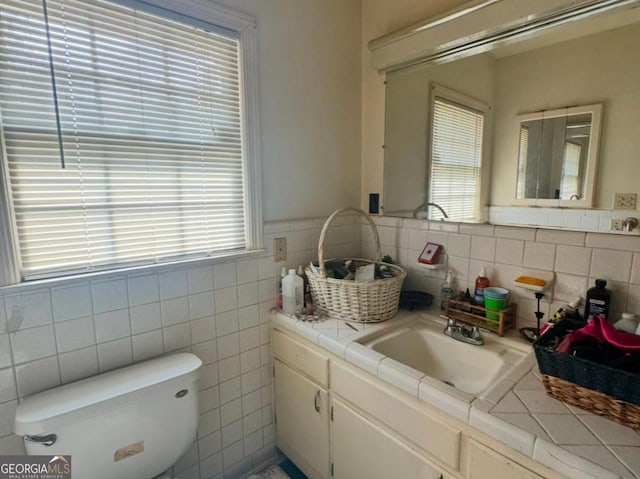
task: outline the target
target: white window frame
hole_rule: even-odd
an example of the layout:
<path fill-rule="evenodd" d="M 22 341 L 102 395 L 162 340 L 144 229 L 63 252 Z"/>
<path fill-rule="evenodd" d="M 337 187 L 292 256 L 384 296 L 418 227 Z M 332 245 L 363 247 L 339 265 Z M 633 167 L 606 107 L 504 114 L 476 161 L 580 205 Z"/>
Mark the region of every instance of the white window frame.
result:
<path fill-rule="evenodd" d="M 491 148 L 490 141 L 490 135 L 492 118 L 490 105 L 482 101 L 436 83 L 432 83 L 429 104 L 429 120 L 427 136 L 428 140 L 427 151 L 428 156 L 426 201 L 431 201 L 433 150 L 433 132 L 435 108 L 435 102 L 438 98 L 484 114 L 482 138 L 482 143 L 479 181 L 476 198 L 475 211 L 475 216 L 474 220 L 465 219 L 464 222 L 476 222 L 480 223 L 485 221 L 485 207 L 488 202 L 488 190 L 490 167 L 489 160 Z M 433 221 L 431 214 L 434 212 L 434 219 L 441 219 L 440 213 L 431 207 L 428 214 L 429 220 Z"/>
<path fill-rule="evenodd" d="M 244 166 L 245 221 L 246 241 L 246 248 L 245 252 L 220 255 L 225 260 L 251 255 L 263 249 L 263 229 L 261 171 L 259 152 L 259 106 L 257 72 L 256 22 L 253 17 L 204 0 L 182 0 L 178 2 L 171 0 L 108 0 L 116 3 L 148 11 L 152 13 L 170 18 L 175 14 L 228 29 L 236 33 L 240 44 L 240 53 L 242 65 L 242 93 L 243 147 L 245 155 Z M 6 153 L 3 149 L 0 153 L 0 249 L 0 286 L 17 284 L 23 281 L 20 275 L 17 245 L 13 235 L 16 229 L 12 219 L 10 197 L 6 183 L 8 176 L 4 170 L 4 158 Z M 206 260 L 212 261 L 212 256 L 202 258 L 164 262 L 141 267 L 165 267 L 170 263 L 183 263 Z M 108 270 L 83 275 L 107 274 L 125 270 L 137 269 L 134 267 Z"/>

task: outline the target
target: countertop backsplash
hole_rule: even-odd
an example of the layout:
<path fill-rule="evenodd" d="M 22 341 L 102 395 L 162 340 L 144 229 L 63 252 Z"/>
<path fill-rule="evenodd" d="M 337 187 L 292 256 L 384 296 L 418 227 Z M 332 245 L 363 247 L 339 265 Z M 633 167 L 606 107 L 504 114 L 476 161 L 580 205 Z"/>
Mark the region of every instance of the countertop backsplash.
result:
<path fill-rule="evenodd" d="M 596 278 L 607 279 L 607 287 L 613 292 L 611 312 L 614 321 L 625 311 L 640 313 L 640 236 L 570 231 L 540 228 L 465 224 L 385 217 L 375 217 L 384 254 L 389 254 L 409 271 L 404 288 L 428 291 L 438 299 L 448 269 L 453 269 L 458 290 L 470 288 L 472 295 L 475 279 L 483 266 L 492 285 L 505 287 L 511 291 L 512 301 L 518 303 L 518 327 L 535 325 L 534 312 L 537 306 L 533 291 L 513 287 L 513 280 L 524 271 L 536 271 L 555 272 L 551 299 L 547 293 L 541 304 L 545 321 L 560 307 L 579 296 L 585 297 L 587 289 L 593 286 Z M 440 269 L 428 269 L 418 264 L 417 258 L 427 242 L 439 243 L 444 247 Z M 371 257 L 373 250 L 373 239 L 367 225 L 362 225 L 362 252 L 365 257 Z"/>

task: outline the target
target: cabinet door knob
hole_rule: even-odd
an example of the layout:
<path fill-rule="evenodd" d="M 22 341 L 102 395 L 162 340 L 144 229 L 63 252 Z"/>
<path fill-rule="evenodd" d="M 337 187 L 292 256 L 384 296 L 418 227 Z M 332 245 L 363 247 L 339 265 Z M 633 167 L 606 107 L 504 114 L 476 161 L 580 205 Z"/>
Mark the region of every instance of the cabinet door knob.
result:
<path fill-rule="evenodd" d="M 314 400 L 314 405 L 316 412 L 320 413 L 320 391 L 318 390 L 317 389 Z"/>

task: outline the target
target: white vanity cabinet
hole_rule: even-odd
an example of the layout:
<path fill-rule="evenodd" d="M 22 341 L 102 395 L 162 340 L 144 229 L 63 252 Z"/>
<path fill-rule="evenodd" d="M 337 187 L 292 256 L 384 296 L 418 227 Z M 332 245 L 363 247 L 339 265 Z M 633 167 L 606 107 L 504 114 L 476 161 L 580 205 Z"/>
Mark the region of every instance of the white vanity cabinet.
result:
<path fill-rule="evenodd" d="M 328 358 L 275 330 L 272 337 L 274 353 L 274 391 L 276 444 L 310 479 L 326 479 L 330 477 L 329 432 Z"/>
<path fill-rule="evenodd" d="M 445 474 L 419 454 L 390 434 L 382 428 L 375 425 L 354 410 L 338 400 L 333 400 L 332 445 L 333 475 L 334 479 L 352 479 L 357 478 L 378 479 L 401 478 L 440 479 L 449 479 L 454 477 Z"/>
<path fill-rule="evenodd" d="M 289 334 L 274 329 L 273 334 L 276 445 L 311 479 L 376 479 L 401 478 L 414 479 L 563 479 L 561 475 L 485 436 L 481 432 L 339 358 L 319 347 Z"/>
<path fill-rule="evenodd" d="M 466 451 L 467 474 L 466 479 L 542 479 L 544 478 L 510 459 L 472 439 L 469 439 Z"/>

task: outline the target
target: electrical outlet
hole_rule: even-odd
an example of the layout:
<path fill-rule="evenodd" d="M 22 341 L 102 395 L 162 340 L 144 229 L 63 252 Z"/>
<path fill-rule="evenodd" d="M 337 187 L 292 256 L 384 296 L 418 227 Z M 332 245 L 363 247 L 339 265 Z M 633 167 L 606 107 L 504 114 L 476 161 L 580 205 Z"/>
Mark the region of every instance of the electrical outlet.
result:
<path fill-rule="evenodd" d="M 617 210 L 622 209 L 635 210 L 637 202 L 637 193 L 616 193 L 614 196 L 614 205 L 613 209 Z"/>
<path fill-rule="evenodd" d="M 287 260 L 287 240 L 285 236 L 280 238 L 274 238 L 274 252 L 275 262 L 282 262 Z"/>
<path fill-rule="evenodd" d="M 610 222 L 610 231 L 622 231 L 623 229 L 623 220 L 621 219 L 612 219 Z"/>

